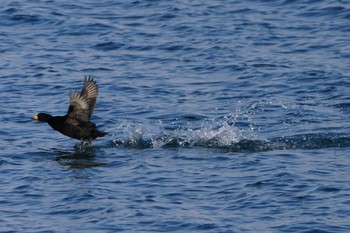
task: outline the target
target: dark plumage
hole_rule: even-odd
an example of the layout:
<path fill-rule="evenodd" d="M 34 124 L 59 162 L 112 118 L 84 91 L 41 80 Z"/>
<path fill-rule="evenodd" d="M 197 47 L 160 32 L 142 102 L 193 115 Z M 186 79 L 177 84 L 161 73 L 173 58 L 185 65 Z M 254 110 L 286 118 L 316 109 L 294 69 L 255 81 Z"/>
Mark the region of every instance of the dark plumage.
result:
<path fill-rule="evenodd" d="M 44 113 L 40 113 L 32 119 L 46 122 L 54 129 L 65 135 L 76 139 L 90 142 L 98 137 L 102 137 L 107 134 L 96 129 L 96 125 L 89 120 L 91 116 L 95 106 L 98 93 L 98 87 L 95 81 L 90 77 L 86 77 L 84 83 L 83 90 L 79 93 L 75 92 L 70 94 L 70 103 L 68 111 L 65 116 L 52 116 L 48 114 Z"/>

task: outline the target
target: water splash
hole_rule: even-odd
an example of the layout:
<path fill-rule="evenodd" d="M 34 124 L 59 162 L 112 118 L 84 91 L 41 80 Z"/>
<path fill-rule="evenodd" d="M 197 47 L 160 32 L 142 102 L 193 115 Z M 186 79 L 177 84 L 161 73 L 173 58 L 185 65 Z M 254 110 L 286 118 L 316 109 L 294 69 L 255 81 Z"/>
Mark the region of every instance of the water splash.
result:
<path fill-rule="evenodd" d="M 157 122 L 150 122 L 138 123 L 123 121 L 117 124 L 109 131 L 114 134 L 113 141 L 113 145 L 134 148 L 153 148 L 170 147 L 189 146 L 213 148 L 221 148 L 231 151 L 254 151 L 302 149 L 314 149 L 328 147 L 345 147 L 349 146 L 349 135 L 342 125 L 334 125 L 339 112 L 333 109 L 328 109 L 326 113 L 324 108 L 312 102 L 308 104 L 295 103 L 291 100 L 286 99 L 281 100 L 270 97 L 257 101 L 238 101 L 232 106 L 233 112 L 227 115 L 215 118 L 207 118 L 203 116 L 182 115 L 159 117 L 161 119 Z M 336 119 L 329 128 L 328 119 Z M 320 122 L 326 122 L 327 124 L 320 125 Z M 281 121 L 281 113 L 284 118 Z"/>
<path fill-rule="evenodd" d="M 205 121 L 199 125 L 188 122 L 184 124 L 177 121 L 173 122 L 169 125 L 166 125 L 161 121 L 154 125 L 147 125 L 128 123 L 124 122 L 116 125 L 111 131 L 115 131 L 113 138 L 113 143 L 117 146 L 121 146 L 135 148 L 155 148 L 166 147 L 189 146 L 209 147 L 213 148 L 218 147 L 229 147 L 238 143 L 248 137 L 251 139 L 258 137 L 254 136 L 249 133 L 250 136 L 245 136 L 244 131 L 238 128 L 226 118 L 219 121 L 209 120 Z"/>
<path fill-rule="evenodd" d="M 209 120 L 205 121 L 199 125 L 188 122 L 185 124 L 177 122 L 172 122 L 170 126 L 165 124 L 161 121 L 154 125 L 137 124 L 124 122 L 116 125 L 113 129 L 114 134 L 113 139 L 113 145 L 120 147 L 124 147 L 137 149 L 156 148 L 181 147 L 187 146 L 213 148 L 218 148 L 233 152 L 251 152 L 275 150 L 314 149 L 335 147 L 339 148 L 346 147 L 350 147 L 350 135 L 332 133 L 312 134 L 303 134 L 292 136 L 285 136 L 269 139 L 264 138 L 258 135 L 252 130 L 243 130 L 238 128 L 231 122 L 231 118 L 224 117 L 222 120 Z"/>

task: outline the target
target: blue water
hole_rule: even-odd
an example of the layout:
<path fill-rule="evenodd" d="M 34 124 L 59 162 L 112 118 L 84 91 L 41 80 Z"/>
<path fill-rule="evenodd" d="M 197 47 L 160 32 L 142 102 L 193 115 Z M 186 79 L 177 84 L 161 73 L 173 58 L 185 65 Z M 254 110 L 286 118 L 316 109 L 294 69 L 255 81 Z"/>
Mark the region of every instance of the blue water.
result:
<path fill-rule="evenodd" d="M 350 232 L 350 91 L 350 1 L 228 1 L 110 1 L 106 0 L 48 1 L 8 1 L 1 1 L 0 17 L 0 232 Z M 68 138 L 54 131 L 46 124 L 31 120 L 39 111 L 63 116 L 68 109 L 69 92 L 81 90 L 84 75 L 91 75 L 99 83 L 99 96 L 92 120 L 101 130 L 109 132 L 106 137 L 96 140 L 91 148 L 82 147 L 77 140 Z"/>

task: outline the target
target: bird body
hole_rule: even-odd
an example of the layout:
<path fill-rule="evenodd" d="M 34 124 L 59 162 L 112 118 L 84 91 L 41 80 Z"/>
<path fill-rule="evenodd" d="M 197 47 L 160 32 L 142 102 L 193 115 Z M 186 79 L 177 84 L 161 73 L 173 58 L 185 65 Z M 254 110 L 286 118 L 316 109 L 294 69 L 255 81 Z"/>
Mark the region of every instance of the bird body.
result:
<path fill-rule="evenodd" d="M 47 122 L 52 128 L 69 137 L 84 141 L 90 142 L 98 137 L 104 137 L 107 133 L 98 130 L 93 122 L 89 121 L 96 103 L 97 96 L 98 92 L 98 87 L 95 81 L 90 77 L 86 77 L 84 83 L 83 90 L 79 93 L 70 93 L 70 103 L 67 114 L 63 116 L 52 116 L 46 113 L 40 113 L 36 116 L 33 117 L 34 120 L 38 120 L 43 122 Z"/>

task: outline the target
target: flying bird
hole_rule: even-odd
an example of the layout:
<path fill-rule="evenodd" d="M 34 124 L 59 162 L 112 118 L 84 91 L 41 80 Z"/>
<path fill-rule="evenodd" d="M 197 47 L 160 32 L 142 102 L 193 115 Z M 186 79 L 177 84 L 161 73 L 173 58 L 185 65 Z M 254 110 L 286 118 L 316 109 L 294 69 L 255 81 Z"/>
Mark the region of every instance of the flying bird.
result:
<path fill-rule="evenodd" d="M 69 137 L 74 138 L 80 140 L 89 144 L 98 137 L 102 137 L 106 135 L 106 132 L 99 131 L 94 123 L 89 120 L 91 116 L 95 106 L 98 93 L 98 86 L 96 82 L 90 77 L 85 77 L 83 89 L 80 93 L 74 92 L 70 94 L 70 103 L 67 114 L 63 116 L 53 116 L 49 114 L 45 113 L 40 113 L 32 118 L 39 121 L 48 123 L 52 128 Z"/>

